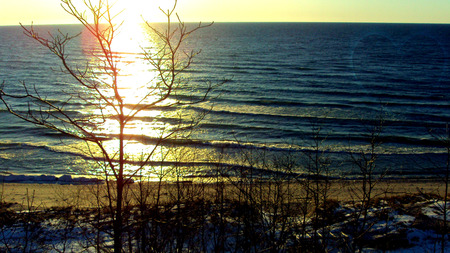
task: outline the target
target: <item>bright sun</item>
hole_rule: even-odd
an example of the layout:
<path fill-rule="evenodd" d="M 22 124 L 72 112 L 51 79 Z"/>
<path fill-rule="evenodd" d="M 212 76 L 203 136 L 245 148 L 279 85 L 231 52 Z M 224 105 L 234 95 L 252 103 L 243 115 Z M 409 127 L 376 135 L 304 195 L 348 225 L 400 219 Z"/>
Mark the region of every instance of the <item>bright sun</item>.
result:
<path fill-rule="evenodd" d="M 111 0 L 112 13 L 118 14 L 115 18 L 116 22 L 121 24 L 112 46 L 114 51 L 132 53 L 137 53 L 142 51 L 141 47 L 146 45 L 142 45 L 149 41 L 146 36 L 147 32 L 145 28 L 145 22 L 153 23 L 154 22 L 166 22 L 166 17 L 162 10 L 166 12 L 174 8 L 175 0 Z"/>
<path fill-rule="evenodd" d="M 156 22 L 165 21 L 163 14 L 160 9 L 167 10 L 173 7 L 174 1 L 166 0 L 117 0 L 114 4 L 114 8 L 118 11 L 122 11 L 120 16 L 125 22 L 130 23 L 137 24 L 145 22 L 143 21 Z"/>

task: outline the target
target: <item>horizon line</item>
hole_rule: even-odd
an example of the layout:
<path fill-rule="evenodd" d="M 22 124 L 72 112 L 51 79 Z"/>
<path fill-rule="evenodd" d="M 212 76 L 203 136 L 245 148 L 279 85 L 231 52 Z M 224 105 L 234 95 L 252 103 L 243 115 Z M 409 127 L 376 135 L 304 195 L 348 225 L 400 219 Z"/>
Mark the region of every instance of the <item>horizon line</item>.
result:
<path fill-rule="evenodd" d="M 221 23 L 279 23 L 307 23 L 340 24 L 401 24 L 434 25 L 450 25 L 450 22 L 445 23 L 437 22 L 396 22 L 374 21 L 210 21 L 206 22 L 202 21 L 187 21 L 183 23 L 208 23 L 212 22 L 216 24 Z M 11 26 L 32 25 L 36 26 L 63 25 L 83 25 L 78 23 L 45 23 L 33 24 L 33 22 L 30 24 L 25 24 L 20 22 L 17 24 L 0 24 L 0 27 Z M 151 23 L 167 23 L 162 21 L 156 21 L 154 22 L 148 22 Z M 177 23 L 176 21 L 172 23 Z"/>

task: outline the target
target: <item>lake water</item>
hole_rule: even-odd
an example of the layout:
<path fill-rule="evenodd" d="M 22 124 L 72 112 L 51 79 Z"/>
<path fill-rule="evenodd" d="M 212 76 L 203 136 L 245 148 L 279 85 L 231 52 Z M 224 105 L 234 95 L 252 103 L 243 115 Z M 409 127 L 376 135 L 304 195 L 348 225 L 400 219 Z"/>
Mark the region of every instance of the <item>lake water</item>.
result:
<path fill-rule="evenodd" d="M 450 25 L 400 24 L 295 23 L 218 23 L 193 35 L 187 42 L 187 48 L 196 48 L 202 50 L 185 76 L 197 89 L 190 93 L 185 90 L 180 93 L 179 99 L 189 99 L 190 94 L 202 93 L 201 85 L 206 81 L 219 82 L 225 78 L 230 80 L 213 92 L 214 99 L 206 103 L 182 107 L 186 114 L 211 110 L 189 141 L 180 146 L 197 150 L 193 153 L 216 153 L 225 149 L 227 153 L 238 153 L 244 150 L 256 150 L 279 153 L 290 151 L 298 152 L 311 150 L 314 126 L 320 126 L 324 154 L 332 160 L 334 173 L 338 175 L 352 175 L 356 170 L 349 161 L 351 154 L 368 148 L 370 129 L 381 115 L 384 122 L 380 138 L 382 145 L 377 151 L 380 156 L 380 167 L 387 168 L 392 176 L 430 176 L 440 172 L 446 160 L 445 149 L 428 131 L 443 131 L 450 120 Z M 12 117 L 2 105 L 0 112 L 0 170 L 20 174 L 95 174 L 94 164 L 80 151 L 81 143 L 46 129 L 40 128 Z M 36 87 L 40 94 L 57 103 L 68 99 L 62 91 L 76 86 L 75 82 L 60 72 L 58 59 L 31 39 L 23 35 L 22 27 L 0 27 L 0 78 L 11 90 L 19 90 L 22 82 Z M 156 143 L 155 129 L 169 128 L 176 122 L 173 110 L 158 109 L 132 121 L 129 135 L 131 146 L 145 149 Z M 68 49 L 75 67 L 94 60 L 90 49 L 95 48 L 94 42 L 85 32 L 71 43 Z M 137 50 L 123 55 L 130 72 L 124 79 L 142 80 L 152 75 L 147 65 L 141 63 L 143 57 Z M 90 113 L 89 105 L 74 98 L 65 108 L 75 116 Z M 74 34 L 84 31 L 79 25 L 39 26 L 38 30 L 62 31 Z M 191 160 L 206 165 L 213 160 L 203 154 Z M 123 51 L 140 49 L 130 42 L 123 43 Z M 21 111 L 27 110 L 27 105 L 20 101 L 11 101 Z M 114 137 L 116 133 L 110 129 L 104 133 L 107 137 Z M 201 169 L 202 173 L 208 170 L 207 166 Z M 130 86 L 127 90 L 136 90 Z"/>

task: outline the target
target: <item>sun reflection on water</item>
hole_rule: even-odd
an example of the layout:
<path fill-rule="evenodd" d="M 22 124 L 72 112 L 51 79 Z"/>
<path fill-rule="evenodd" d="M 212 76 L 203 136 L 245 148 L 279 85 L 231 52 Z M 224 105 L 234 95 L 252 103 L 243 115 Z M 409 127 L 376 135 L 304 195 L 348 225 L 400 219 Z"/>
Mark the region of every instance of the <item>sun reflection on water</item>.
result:
<path fill-rule="evenodd" d="M 161 105 L 140 111 L 134 115 L 134 109 L 151 104 L 161 98 L 161 91 L 158 85 L 159 76 L 154 66 L 147 61 L 143 50 L 156 50 L 156 46 L 149 37 L 148 31 L 141 25 L 124 23 L 119 32 L 115 36 L 111 47 L 114 57 L 115 65 L 118 71 L 118 76 L 113 76 L 107 71 L 109 66 L 105 66 L 105 61 L 99 55 L 100 49 L 94 46 L 96 41 L 83 34 L 84 50 L 90 61 L 90 65 L 95 66 L 91 71 L 95 74 L 91 77 L 98 83 L 105 84 L 101 92 L 112 98 L 116 95 L 110 85 L 116 77 L 117 88 L 124 105 L 123 110 L 125 115 L 133 115 L 133 119 L 129 121 L 124 130 L 126 160 L 130 163 L 126 166 L 131 171 L 137 166 L 132 163 L 137 163 L 153 151 L 152 161 L 162 160 L 156 156 L 160 153 L 168 151 L 161 147 L 157 147 L 156 142 L 171 132 L 173 126 L 161 119 L 177 117 L 178 112 L 174 110 L 163 110 L 162 106 L 175 103 L 170 97 Z M 119 143 L 117 137 L 120 131 L 119 122 L 116 117 L 117 113 L 112 106 L 93 106 L 85 108 L 84 114 L 88 116 L 93 115 L 94 133 L 105 138 L 103 144 L 109 154 L 113 154 L 113 158 L 117 160 Z M 89 153 L 101 158 L 101 152 L 93 147 L 86 147 L 84 153 Z M 170 158 L 166 155 L 164 159 L 174 160 L 174 157 Z M 93 105 L 98 105 L 94 100 Z"/>

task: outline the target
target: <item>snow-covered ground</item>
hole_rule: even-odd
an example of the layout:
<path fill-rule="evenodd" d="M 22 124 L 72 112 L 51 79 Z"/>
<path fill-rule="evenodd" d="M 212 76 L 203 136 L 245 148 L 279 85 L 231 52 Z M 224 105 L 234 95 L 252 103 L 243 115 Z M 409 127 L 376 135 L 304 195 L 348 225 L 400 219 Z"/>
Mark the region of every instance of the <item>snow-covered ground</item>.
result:
<path fill-rule="evenodd" d="M 287 249 L 296 244 L 306 243 L 316 236 L 319 242 L 326 241 L 326 249 L 333 253 L 361 249 L 365 252 L 379 252 L 385 250 L 389 252 L 441 252 L 444 212 L 444 201 L 417 196 L 409 198 L 382 200 L 369 209 L 365 220 L 360 206 L 354 203 L 340 203 L 333 208 L 331 217 L 323 217 L 330 221 L 319 229 L 313 230 L 312 219 L 307 219 L 307 224 L 301 224 L 300 217 L 291 217 L 289 224 L 275 224 L 275 233 L 269 235 L 274 217 L 274 213 L 264 212 L 261 216 L 261 220 L 256 220 L 251 226 L 262 240 L 256 248 L 263 250 L 264 239 L 281 238 L 282 233 L 289 232 L 293 236 L 287 236 L 281 248 Z M 30 209 L 13 213 L 5 206 L 0 214 L 1 221 L 0 230 L 0 252 L 96 252 L 98 248 L 111 251 L 113 243 L 109 216 L 97 214 L 97 210 L 54 209 L 43 211 L 37 211 Z M 250 224 L 245 224 L 247 211 L 234 203 L 221 206 L 223 212 L 218 214 L 218 208 L 214 203 L 202 207 L 202 221 L 194 213 L 199 210 L 189 210 L 188 204 L 176 208 L 172 206 L 161 211 L 162 217 L 172 217 L 165 224 L 148 219 L 148 228 L 156 226 L 159 236 L 170 236 L 175 232 L 163 230 L 175 228 L 165 225 L 172 222 L 177 212 L 183 212 L 183 221 L 187 222 L 183 228 L 191 226 L 190 221 L 196 220 L 194 232 L 184 234 L 186 252 L 198 242 L 200 250 L 215 251 L 217 246 L 217 234 L 220 229 L 226 239 L 221 251 L 226 252 L 244 252 L 243 248 L 237 246 L 246 234 L 242 228 Z M 450 245 L 447 234 L 444 244 L 444 252 L 450 252 Z M 359 239 L 359 243 L 355 243 L 355 232 L 359 230 L 363 232 Z M 137 224 L 132 214 L 127 225 Z M 221 228 L 217 222 L 218 216 L 221 216 Z M 305 227 L 304 233 L 299 232 L 298 227 Z M 447 218 L 450 206 L 447 202 Z M 132 239 L 133 243 L 138 244 L 137 240 Z"/>

